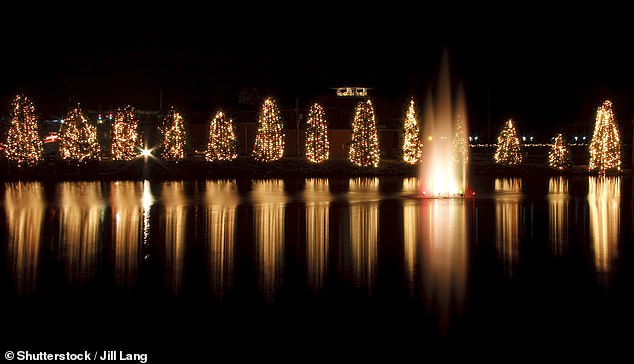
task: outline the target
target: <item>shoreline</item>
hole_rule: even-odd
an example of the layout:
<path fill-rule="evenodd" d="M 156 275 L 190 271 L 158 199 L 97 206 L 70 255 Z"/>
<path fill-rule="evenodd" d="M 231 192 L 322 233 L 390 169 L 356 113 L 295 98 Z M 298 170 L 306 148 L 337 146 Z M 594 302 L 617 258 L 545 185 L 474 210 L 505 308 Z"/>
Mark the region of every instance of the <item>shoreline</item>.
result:
<path fill-rule="evenodd" d="M 36 180 L 45 181 L 88 180 L 171 180 L 234 179 L 241 178 L 258 179 L 300 177 L 311 178 L 343 177 L 347 178 L 362 177 L 416 177 L 418 173 L 418 165 L 411 165 L 398 160 L 383 160 L 377 168 L 364 168 L 355 166 L 347 160 L 332 159 L 320 164 L 315 164 L 299 157 L 289 157 L 273 162 L 259 162 L 250 157 L 240 157 L 236 160 L 209 162 L 199 159 L 192 159 L 179 162 L 168 162 L 154 158 L 138 159 L 131 161 L 103 161 L 91 162 L 78 165 L 62 161 L 48 161 L 33 167 L 20 169 L 3 164 L 0 168 L 3 172 L 0 180 L 7 182 Z M 589 171 L 583 166 L 573 166 L 567 169 L 561 170 L 538 164 L 524 164 L 516 166 L 500 166 L 491 161 L 473 160 L 468 166 L 469 175 L 493 175 L 503 177 L 519 177 L 539 175 L 550 176 L 569 176 L 598 175 Z M 634 169 L 626 169 L 618 173 L 607 173 L 616 176 L 634 175 Z"/>

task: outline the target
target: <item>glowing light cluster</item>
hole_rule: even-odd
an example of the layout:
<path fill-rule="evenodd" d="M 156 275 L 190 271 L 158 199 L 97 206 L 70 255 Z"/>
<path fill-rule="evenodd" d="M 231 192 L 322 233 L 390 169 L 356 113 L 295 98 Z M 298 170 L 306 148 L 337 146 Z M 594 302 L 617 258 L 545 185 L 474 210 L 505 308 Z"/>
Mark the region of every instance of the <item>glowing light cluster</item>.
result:
<path fill-rule="evenodd" d="M 410 164 L 415 164 L 421 160 L 422 146 L 419 135 L 420 135 L 419 123 L 416 114 L 415 103 L 413 98 L 411 98 L 409 104 L 403 123 L 403 140 L 402 149 L 403 161 Z"/>
<path fill-rule="evenodd" d="M 91 160 L 100 160 L 100 148 L 97 137 L 97 130 L 95 126 L 90 123 L 84 114 L 79 105 L 68 112 L 60 129 L 60 155 L 62 159 L 80 162 Z"/>
<path fill-rule="evenodd" d="M 9 162 L 13 163 L 19 167 L 28 166 L 33 166 L 42 160 L 43 152 L 42 140 L 40 139 L 38 131 L 38 122 L 33 102 L 27 97 L 23 95 L 17 95 L 13 100 L 11 104 L 11 109 L 9 117 L 9 128 L 7 134 L 5 153 Z"/>
<path fill-rule="evenodd" d="M 522 159 L 519 136 L 510 118 L 505 124 L 505 125 L 498 136 L 497 143 L 497 148 L 494 157 L 495 162 L 499 164 L 510 165 L 516 165 L 522 163 Z"/>
<path fill-rule="evenodd" d="M 253 155 L 255 159 L 266 162 L 278 160 L 283 156 L 285 143 L 284 136 L 283 124 L 280 112 L 276 102 L 273 98 L 269 97 L 263 102 L 259 116 L 258 124 L 258 128 Z"/>
<path fill-rule="evenodd" d="M 458 113 L 456 124 L 456 131 L 453 138 L 452 143 L 452 150 L 453 158 L 455 162 L 464 164 L 468 163 L 469 159 L 469 154 L 468 150 L 469 146 L 467 133 L 462 116 Z"/>
<path fill-rule="evenodd" d="M 349 160 L 354 164 L 361 167 L 370 167 L 368 166 L 378 167 L 380 160 L 380 154 L 378 136 L 374 111 L 371 101 L 369 100 L 363 102 L 359 102 L 355 109 L 355 114 L 352 125 L 352 142 L 349 153 Z"/>
<path fill-rule="evenodd" d="M 549 166 L 555 168 L 564 169 L 567 165 L 569 161 L 570 153 L 569 149 L 566 144 L 563 136 L 560 132 L 555 138 L 554 142 L 551 146 L 548 156 L 548 162 Z"/>
<path fill-rule="evenodd" d="M 130 106 L 125 106 L 124 108 L 120 108 L 116 111 L 112 134 L 111 154 L 113 160 L 131 160 L 138 156 L 138 150 L 141 146 L 141 138 L 138 132 L 138 120 L 135 114 L 135 109 Z"/>
<path fill-rule="evenodd" d="M 237 142 L 234 122 L 228 115 L 221 111 L 217 111 L 210 124 L 208 143 L 205 157 L 207 161 L 224 160 L 232 160 L 237 158 Z"/>
<path fill-rule="evenodd" d="M 329 158 L 329 151 L 328 128 L 327 121 L 324 108 L 319 103 L 315 103 L 309 108 L 306 130 L 306 158 L 313 163 L 319 163 L 323 162 Z"/>
<path fill-rule="evenodd" d="M 187 136 L 182 116 L 172 107 L 164 119 L 164 125 L 162 131 L 163 138 L 161 155 L 163 159 L 170 161 L 181 161 L 185 156 L 185 148 Z"/>
<path fill-rule="evenodd" d="M 618 126 L 615 120 L 614 114 L 612 110 L 612 103 L 607 99 L 597 110 L 595 126 L 592 140 L 589 147 L 590 159 L 588 167 L 590 171 L 596 171 L 601 174 L 609 170 L 615 170 L 620 171 L 621 162 L 620 151 L 621 147 Z"/>

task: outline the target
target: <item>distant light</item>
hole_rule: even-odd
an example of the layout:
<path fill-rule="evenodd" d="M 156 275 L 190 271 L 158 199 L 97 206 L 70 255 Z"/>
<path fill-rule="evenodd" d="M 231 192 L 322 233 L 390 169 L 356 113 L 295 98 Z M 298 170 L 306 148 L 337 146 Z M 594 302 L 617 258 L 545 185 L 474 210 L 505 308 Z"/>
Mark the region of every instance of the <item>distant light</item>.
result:
<path fill-rule="evenodd" d="M 526 141 L 526 137 L 524 135 L 522 138 L 523 141 Z"/>
<path fill-rule="evenodd" d="M 531 141 L 533 141 L 533 137 L 531 135 L 530 140 Z"/>
<path fill-rule="evenodd" d="M 141 152 L 141 156 L 146 157 L 146 158 L 152 155 L 152 150 L 150 149 L 142 149 Z"/>
<path fill-rule="evenodd" d="M 585 136 L 581 139 L 586 140 L 586 137 Z"/>
<path fill-rule="evenodd" d="M 428 139 L 428 141 L 432 141 L 433 138 L 431 137 L 433 136 L 429 136 Z"/>
<path fill-rule="evenodd" d="M 476 142 L 478 140 L 478 136 L 475 136 L 474 140 L 475 138 Z"/>
<path fill-rule="evenodd" d="M 575 139 L 576 142 L 578 139 L 578 137 L 577 136 L 574 137 Z"/>

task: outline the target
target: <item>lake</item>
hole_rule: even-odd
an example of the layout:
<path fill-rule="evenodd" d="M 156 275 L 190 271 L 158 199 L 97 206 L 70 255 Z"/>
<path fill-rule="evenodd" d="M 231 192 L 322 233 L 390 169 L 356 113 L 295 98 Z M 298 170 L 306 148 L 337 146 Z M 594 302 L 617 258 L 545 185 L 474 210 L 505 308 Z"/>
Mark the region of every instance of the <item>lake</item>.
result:
<path fill-rule="evenodd" d="M 470 183 L 477 193 L 474 199 L 418 199 L 416 178 L 349 178 L 241 180 L 77 182 L 15 182 L 2 184 L 0 290 L 3 304 L 1 349 L 43 351 L 123 350 L 149 354 L 149 362 L 261 358 L 272 360 L 315 361 L 372 359 L 385 354 L 394 361 L 435 357 L 503 359 L 545 354 L 550 351 L 568 358 L 597 354 L 605 358 L 627 348 L 633 337 L 634 277 L 632 177 L 548 177 L 500 178 L 476 175 Z"/>

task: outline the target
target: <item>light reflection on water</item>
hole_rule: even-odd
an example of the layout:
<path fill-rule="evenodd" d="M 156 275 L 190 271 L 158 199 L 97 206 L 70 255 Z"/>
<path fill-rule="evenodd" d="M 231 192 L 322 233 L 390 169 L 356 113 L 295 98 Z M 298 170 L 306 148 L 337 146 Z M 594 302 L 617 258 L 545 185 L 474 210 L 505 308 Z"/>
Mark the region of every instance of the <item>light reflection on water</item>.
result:
<path fill-rule="evenodd" d="M 552 252 L 558 256 L 562 256 L 565 252 L 568 242 L 568 207 L 569 203 L 568 180 L 561 176 L 559 177 L 551 177 L 549 180 L 548 194 L 547 198 L 549 206 L 549 239 Z"/>
<path fill-rule="evenodd" d="M 97 270 L 99 254 L 102 248 L 103 222 L 106 203 L 103 198 L 103 194 L 100 182 L 63 182 L 57 186 L 57 192 L 60 210 L 59 216 L 60 228 L 59 236 L 60 248 L 59 253 L 69 280 L 81 284 L 85 283 Z"/>
<path fill-rule="evenodd" d="M 43 185 L 38 182 L 5 183 L 4 207 L 6 219 L 9 266 L 13 277 L 17 294 L 26 294 L 34 292 L 36 288 L 39 264 L 43 221 L 45 207 Z"/>
<path fill-rule="evenodd" d="M 207 233 L 207 242 L 208 246 L 207 261 L 209 272 L 211 291 L 218 297 L 222 297 L 232 288 L 234 273 L 234 261 L 236 218 L 236 210 L 240 201 L 235 181 L 207 181 L 205 185 L 205 226 Z"/>
<path fill-rule="evenodd" d="M 183 278 L 183 268 L 184 264 L 187 211 L 188 206 L 184 193 L 184 183 L 182 182 L 165 182 L 162 187 L 161 200 L 163 207 L 163 212 L 161 215 L 164 231 L 165 247 L 165 276 L 166 286 L 170 288 L 174 294 L 179 294 L 181 290 Z"/>
<path fill-rule="evenodd" d="M 513 276 L 519 258 L 520 214 L 520 202 L 523 197 L 522 190 L 522 178 L 496 178 L 494 182 L 495 186 L 495 214 L 496 246 L 499 257 L 502 259 L 505 271 L 509 276 Z"/>
<path fill-rule="evenodd" d="M 589 209 L 591 235 L 593 246 L 595 269 L 600 274 L 611 272 L 613 262 L 618 256 L 619 227 L 620 223 L 620 178 L 603 176 L 597 177 L 592 176 L 588 178 L 588 194 L 587 198 Z"/>
<path fill-rule="evenodd" d="M 329 209 L 331 197 L 329 191 L 328 179 L 317 179 L 311 178 L 306 180 L 303 198 L 304 197 L 306 212 L 306 262 L 307 282 L 311 289 L 318 292 L 323 289 L 327 272 L 328 262 L 330 224 L 329 223 Z"/>
<path fill-rule="evenodd" d="M 378 227 L 378 218 L 379 182 L 378 178 L 359 179 L 349 179 L 349 195 L 352 199 L 349 209 L 349 224 L 350 231 L 348 248 L 344 262 L 344 268 L 347 273 L 351 273 L 352 280 L 356 288 L 365 288 L 370 295 L 375 282 L 376 272 Z"/>

